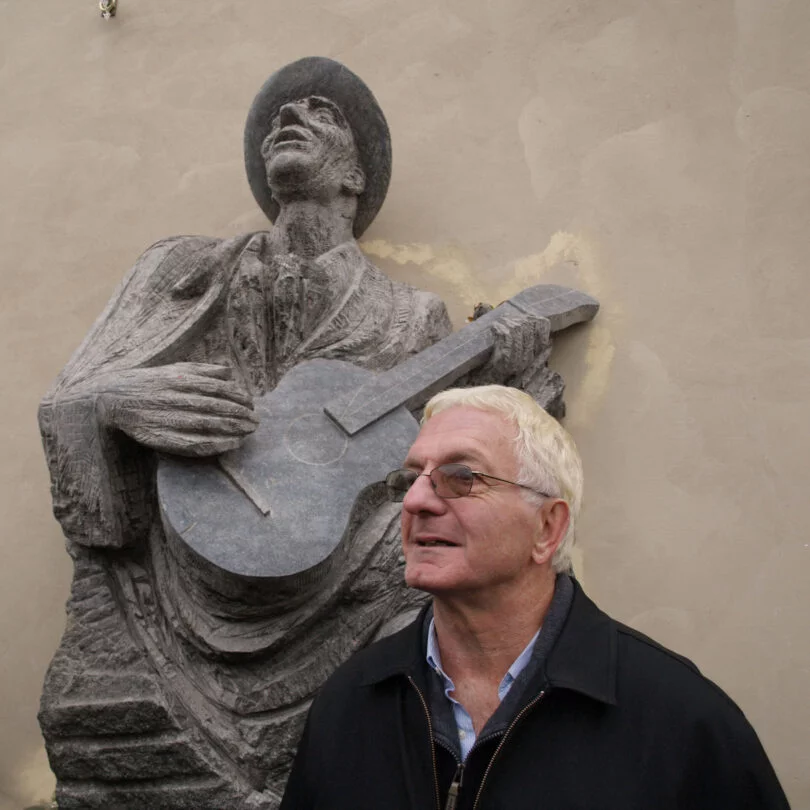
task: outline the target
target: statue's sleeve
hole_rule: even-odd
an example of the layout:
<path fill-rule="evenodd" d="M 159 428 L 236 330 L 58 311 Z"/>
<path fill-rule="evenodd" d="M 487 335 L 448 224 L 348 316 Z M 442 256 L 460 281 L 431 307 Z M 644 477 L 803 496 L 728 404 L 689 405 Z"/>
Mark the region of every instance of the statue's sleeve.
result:
<path fill-rule="evenodd" d="M 234 240 L 218 240 L 199 237 L 175 237 L 155 244 L 140 257 L 40 405 L 39 423 L 50 474 L 54 513 L 69 540 L 86 546 L 123 547 L 138 541 L 148 527 L 155 504 L 153 489 L 154 454 L 119 432 L 102 427 L 96 415 L 105 375 L 126 369 L 162 365 L 183 360 L 203 332 L 210 315 L 219 300 L 235 256 L 244 245 Z"/>
<path fill-rule="evenodd" d="M 328 290 L 328 306 L 324 306 L 315 328 L 304 334 L 296 351 L 296 362 L 318 357 L 343 360 L 374 371 L 385 371 L 449 334 L 452 327 L 444 305 L 437 295 L 420 291 L 405 283 L 393 281 L 376 268 L 352 241 L 318 259 L 320 271 L 331 286 Z"/>
<path fill-rule="evenodd" d="M 430 346 L 450 334 L 453 330 L 445 305 L 437 295 L 417 289 L 404 283 L 389 282 L 391 290 L 390 322 L 377 350 L 378 356 L 373 367 L 377 370 L 386 370 Z"/>
<path fill-rule="evenodd" d="M 452 333 L 453 329 L 447 310 L 443 301 L 435 294 L 410 288 L 409 292 L 413 299 L 409 302 L 410 316 L 406 313 L 404 317 L 410 321 L 410 327 L 407 331 L 409 338 L 405 353 L 407 355 L 419 352 Z"/>

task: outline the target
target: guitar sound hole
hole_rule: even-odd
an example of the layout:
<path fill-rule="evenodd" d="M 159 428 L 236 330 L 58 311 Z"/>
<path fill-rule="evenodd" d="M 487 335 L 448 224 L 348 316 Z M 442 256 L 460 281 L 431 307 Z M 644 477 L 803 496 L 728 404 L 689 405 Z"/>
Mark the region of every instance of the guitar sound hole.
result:
<path fill-rule="evenodd" d="M 311 465 L 325 466 L 336 463 L 345 453 L 348 446 L 348 437 L 322 412 L 303 414 L 294 420 L 287 429 L 284 439 L 289 452 L 300 462 Z"/>

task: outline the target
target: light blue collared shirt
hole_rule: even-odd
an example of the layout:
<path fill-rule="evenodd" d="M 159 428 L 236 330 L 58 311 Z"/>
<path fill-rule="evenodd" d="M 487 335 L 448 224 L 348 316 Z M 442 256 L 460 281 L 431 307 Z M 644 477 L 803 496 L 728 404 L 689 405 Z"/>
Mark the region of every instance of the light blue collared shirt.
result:
<path fill-rule="evenodd" d="M 426 659 L 428 665 L 439 675 L 443 682 L 445 695 L 451 703 L 454 717 L 457 726 L 462 759 L 464 761 L 476 740 L 476 736 L 471 717 L 463 705 L 456 700 L 451 694 L 455 689 L 453 682 L 442 669 L 434 621 L 431 617 L 428 632 Z M 509 668 L 499 685 L 498 692 L 499 701 L 503 701 L 518 676 L 528 663 L 531 657 L 536 642 L 541 631 L 539 629 L 524 649 Z"/>

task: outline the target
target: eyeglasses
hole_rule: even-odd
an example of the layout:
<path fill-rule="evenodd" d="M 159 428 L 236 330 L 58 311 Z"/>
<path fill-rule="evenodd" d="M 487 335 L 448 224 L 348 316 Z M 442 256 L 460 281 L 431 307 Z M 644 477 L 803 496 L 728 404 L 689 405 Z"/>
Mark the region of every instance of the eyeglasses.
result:
<path fill-rule="evenodd" d="M 429 478 L 432 488 L 437 495 L 444 499 L 452 499 L 459 498 L 469 495 L 476 478 L 485 478 L 531 490 L 545 497 L 551 496 L 527 486 L 492 475 L 474 470 L 465 465 L 457 463 L 451 463 L 435 467 L 430 473 L 420 473 L 407 469 L 400 469 L 389 473 L 385 480 L 389 499 L 400 503 L 419 477 L 425 476 Z"/>

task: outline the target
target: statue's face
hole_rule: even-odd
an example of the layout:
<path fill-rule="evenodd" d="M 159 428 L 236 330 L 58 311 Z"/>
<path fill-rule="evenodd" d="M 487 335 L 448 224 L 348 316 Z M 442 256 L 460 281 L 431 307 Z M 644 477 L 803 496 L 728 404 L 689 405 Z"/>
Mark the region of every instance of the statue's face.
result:
<path fill-rule="evenodd" d="M 270 132 L 263 142 L 261 152 L 265 162 L 269 187 L 277 200 L 314 198 L 325 199 L 352 189 L 352 184 L 346 180 L 358 171 L 358 156 L 352 132 L 340 109 L 330 100 L 315 95 L 283 105 L 273 121 Z"/>

